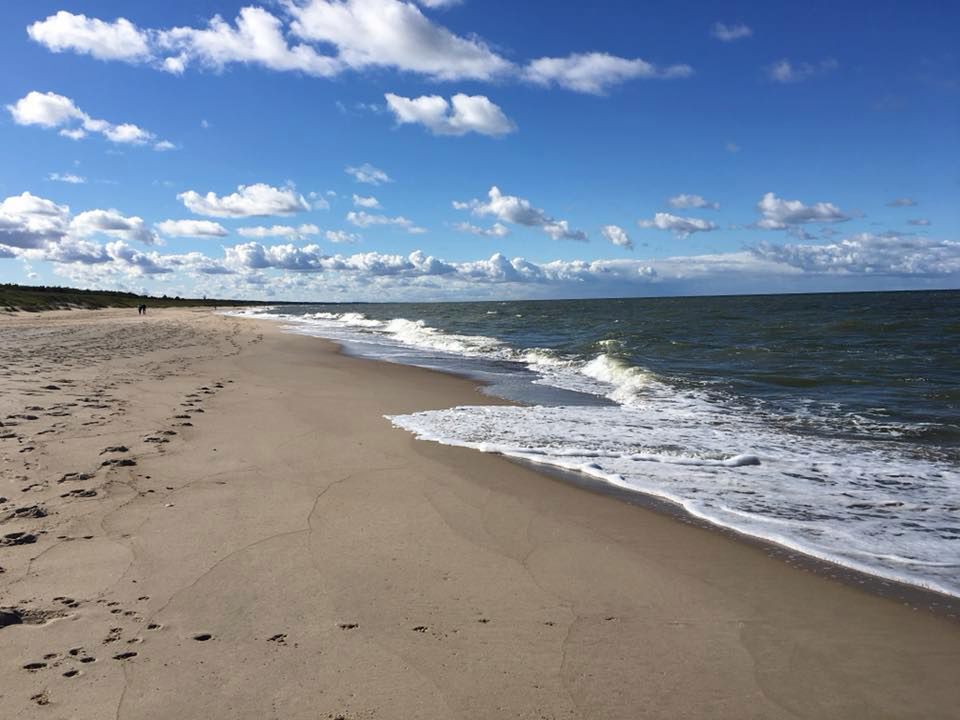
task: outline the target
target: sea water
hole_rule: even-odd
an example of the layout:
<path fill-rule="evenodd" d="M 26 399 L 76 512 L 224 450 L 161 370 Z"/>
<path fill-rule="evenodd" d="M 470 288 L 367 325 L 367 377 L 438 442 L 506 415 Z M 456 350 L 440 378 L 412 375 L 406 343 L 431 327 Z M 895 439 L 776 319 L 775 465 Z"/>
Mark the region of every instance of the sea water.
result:
<path fill-rule="evenodd" d="M 930 292 L 556 301 L 282 306 L 241 312 L 283 321 L 295 332 L 335 339 L 355 354 L 466 374 L 486 382 L 488 391 L 524 403 L 520 406 L 469 406 L 390 417 L 391 422 L 423 439 L 496 453 L 586 474 L 612 485 L 670 500 L 704 521 L 875 575 L 960 597 L 960 292 Z"/>

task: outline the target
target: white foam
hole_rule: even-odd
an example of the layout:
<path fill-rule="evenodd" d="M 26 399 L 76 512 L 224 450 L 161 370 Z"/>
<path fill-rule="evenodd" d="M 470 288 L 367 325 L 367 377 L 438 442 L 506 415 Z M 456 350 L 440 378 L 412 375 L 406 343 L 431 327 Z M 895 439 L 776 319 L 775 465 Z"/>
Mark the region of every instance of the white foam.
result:
<path fill-rule="evenodd" d="M 414 433 L 418 438 L 495 453 L 586 474 L 613 485 L 674 501 L 697 518 L 813 556 L 883 577 L 960 596 L 960 558 L 955 554 L 960 532 L 954 507 L 960 494 L 960 473 L 956 468 L 899 456 L 896 449 L 857 445 L 846 441 L 787 434 L 753 418 L 738 416 L 702 403 L 671 403 L 658 400 L 643 407 L 464 407 L 389 417 L 393 424 Z"/>
<path fill-rule="evenodd" d="M 622 404 L 631 405 L 641 402 L 644 392 L 656 378 L 653 374 L 641 368 L 629 364 L 621 359 L 602 353 L 586 364 L 581 368 L 581 372 L 588 377 L 611 385 L 614 389 L 606 395 L 611 399 Z"/>

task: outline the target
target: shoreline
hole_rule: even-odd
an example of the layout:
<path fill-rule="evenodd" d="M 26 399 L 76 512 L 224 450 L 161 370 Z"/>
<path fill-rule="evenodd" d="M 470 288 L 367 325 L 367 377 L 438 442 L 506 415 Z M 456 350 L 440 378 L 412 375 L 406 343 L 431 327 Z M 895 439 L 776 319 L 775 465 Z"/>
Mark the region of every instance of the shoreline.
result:
<path fill-rule="evenodd" d="M 587 474 L 550 465 L 513 457 L 496 452 L 487 453 L 473 448 L 466 448 L 478 452 L 495 455 L 508 461 L 591 492 L 615 498 L 621 501 L 657 512 L 760 548 L 789 565 L 896 602 L 907 603 L 912 606 L 960 623 L 960 597 L 935 589 L 884 576 L 804 552 L 762 537 L 743 532 L 696 516 L 674 501 L 647 492 L 619 487 Z M 523 405 L 525 403 L 486 392 L 491 383 L 465 373 L 439 367 L 428 367 L 369 357 L 353 352 L 337 339 L 288 331 L 280 326 L 287 321 L 278 319 L 265 319 L 248 316 L 241 319 L 276 324 L 281 332 L 317 339 L 332 344 L 343 357 L 415 368 L 419 370 L 452 376 L 475 385 L 484 397 L 492 399 L 491 403 L 474 403 L 478 405 L 491 404 Z M 447 445 L 439 441 L 414 438 L 420 441 Z"/>
<path fill-rule="evenodd" d="M 960 661 L 960 632 L 953 621 L 794 568 L 755 545 L 582 487 L 494 455 L 420 441 L 383 418 L 388 414 L 498 400 L 481 394 L 474 382 L 443 373 L 344 355 L 333 342 L 281 332 L 276 323 L 252 322 L 201 311 L 161 311 L 142 319 L 112 310 L 0 321 L 0 408 L 4 426 L 0 461 L 0 535 L 32 534 L 34 542 L 0 546 L 0 606 L 17 610 L 20 623 L 1 625 L 0 700 L 13 718 L 317 718 L 668 718 L 948 718 L 960 703 L 954 669 Z M 32 505 L 46 514 L 16 513 Z"/>

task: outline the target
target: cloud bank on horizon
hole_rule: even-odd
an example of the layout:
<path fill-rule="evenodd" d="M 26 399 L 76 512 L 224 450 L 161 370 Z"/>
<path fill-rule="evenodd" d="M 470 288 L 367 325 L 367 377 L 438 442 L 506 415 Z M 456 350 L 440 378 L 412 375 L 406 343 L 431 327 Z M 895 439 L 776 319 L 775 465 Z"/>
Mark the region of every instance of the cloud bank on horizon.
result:
<path fill-rule="evenodd" d="M 912 68 L 893 64 L 867 34 L 833 45 L 796 9 L 792 33 L 749 4 L 735 18 L 691 17 L 666 4 L 633 16 L 623 7 L 585 20 L 573 2 L 545 6 L 427 0 L 296 0 L 248 5 L 224 3 L 224 12 L 200 21 L 186 0 L 141 12 L 117 0 L 103 0 L 89 15 L 64 9 L 36 18 L 28 7 L 8 8 L 0 40 L 0 57 L 24 71 L 0 84 L 5 115 L 0 134 L 12 158 L 0 182 L 0 280 L 59 282 L 145 292 L 317 300 L 430 300 L 960 287 L 960 215 L 951 186 L 960 171 L 960 141 L 943 118 L 960 109 L 957 63 L 940 31 L 960 10 L 923 11 L 912 16 L 927 55 Z M 616 29 L 642 20 L 644 26 L 627 42 Z M 584 22 L 594 43 L 570 42 Z M 853 69 L 870 63 L 878 78 L 865 80 Z M 670 41 L 669 27 L 690 39 L 682 45 Z M 539 20 L 542 38 L 522 31 Z M 510 11 L 515 23 L 490 22 Z"/>

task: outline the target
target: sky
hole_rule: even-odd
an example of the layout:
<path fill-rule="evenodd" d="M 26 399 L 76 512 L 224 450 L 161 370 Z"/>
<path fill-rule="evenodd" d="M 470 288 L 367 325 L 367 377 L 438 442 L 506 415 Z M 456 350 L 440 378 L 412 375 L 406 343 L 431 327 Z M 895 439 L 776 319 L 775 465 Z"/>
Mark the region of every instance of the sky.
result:
<path fill-rule="evenodd" d="M 594 297 L 960 288 L 960 4 L 944 0 L 780 3 L 611 0 L 531 2 L 488 0 L 262 0 L 257 4 L 210 0 L 139 2 L 115 0 L 4 0 L 0 8 L 0 281 L 125 290 L 152 294 L 313 301 L 376 301 Z"/>

